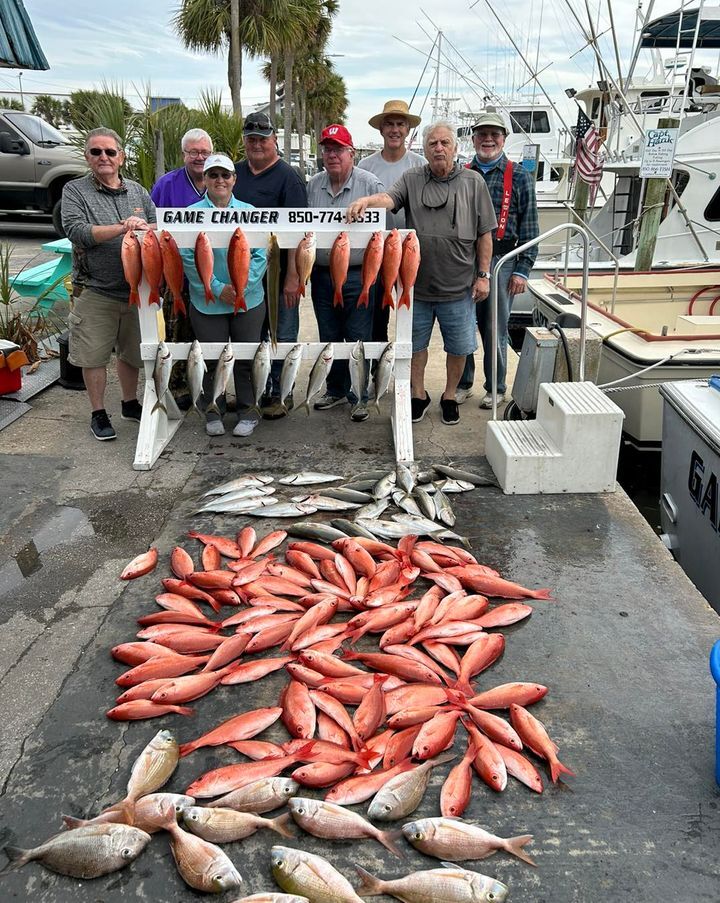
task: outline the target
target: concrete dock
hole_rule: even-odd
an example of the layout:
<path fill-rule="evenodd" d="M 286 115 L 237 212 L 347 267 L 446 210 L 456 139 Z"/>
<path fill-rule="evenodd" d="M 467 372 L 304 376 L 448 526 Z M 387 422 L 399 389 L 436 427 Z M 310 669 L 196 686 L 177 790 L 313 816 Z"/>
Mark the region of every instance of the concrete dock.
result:
<path fill-rule="evenodd" d="M 701 597 L 621 490 L 609 495 L 507 497 L 491 486 L 453 497 L 458 532 L 469 536 L 474 555 L 512 580 L 533 587 L 551 587 L 555 602 L 537 601 L 531 619 L 506 629 L 506 655 L 476 681 L 479 690 L 516 679 L 544 683 L 551 692 L 531 710 L 543 720 L 575 775 L 554 786 L 541 765 L 546 791 L 538 796 L 510 778 L 505 793 L 496 794 L 476 779 L 467 818 L 502 836 L 532 833 L 537 870 L 503 853 L 465 865 L 509 884 L 509 900 L 532 903 L 598 903 L 605 900 L 715 902 L 720 898 L 720 791 L 714 780 L 715 686 L 708 670 L 708 653 L 720 633 L 719 617 Z M 111 379 L 109 411 L 114 412 L 118 440 L 99 444 L 90 435 L 86 396 L 54 387 L 32 400 L 33 410 L 0 433 L 0 594 L 3 628 L 0 638 L 0 846 L 34 847 L 60 829 L 60 814 L 89 817 L 122 797 L 133 761 L 154 734 L 165 726 L 186 742 L 234 713 L 276 703 L 284 677 L 274 674 L 255 684 L 221 688 L 192 704 L 197 714 L 122 724 L 105 719 L 118 691 L 113 681 L 124 668 L 110 658 L 109 648 L 134 638 L 136 618 L 153 610 L 171 548 L 180 543 L 198 560 L 199 546 L 186 536 L 188 528 L 233 535 L 249 518 L 191 514 L 202 491 L 245 470 L 281 475 L 307 469 L 350 475 L 393 460 L 388 401 L 365 424 L 351 424 L 347 407 L 262 424 L 250 440 L 206 438 L 196 418 L 189 417 L 151 472 L 132 471 L 137 425 L 120 421 L 117 385 Z M 42 903 L 196 900 L 176 872 L 166 836 L 158 835 L 134 865 L 107 877 L 86 883 L 50 873 L 35 863 L 0 876 L 2 899 Z M 415 431 L 416 460 L 423 465 L 452 461 L 471 469 L 488 469 L 482 455 L 486 418 L 473 398 L 462 407 L 460 427 L 443 427 L 437 409 L 442 369 L 433 367 L 429 382 L 433 408 Z M 440 865 L 408 847 L 401 861 L 373 841 L 330 844 L 298 831 L 289 844 L 325 856 L 357 886 L 355 864 L 385 878 Z M 245 878 L 244 894 L 274 890 L 268 852 L 279 837 L 263 831 L 225 849 Z M 241 759 L 230 749 L 200 750 L 182 761 L 166 789 L 181 792 L 206 769 Z M 125 563 L 152 544 L 160 549 L 158 570 L 127 585 L 117 578 Z M 440 787 L 450 766 L 437 768 L 423 804 L 412 817 L 437 815 Z M 267 740 L 287 738 L 279 723 L 262 735 Z M 255 528 L 264 532 L 284 525 L 265 519 Z"/>

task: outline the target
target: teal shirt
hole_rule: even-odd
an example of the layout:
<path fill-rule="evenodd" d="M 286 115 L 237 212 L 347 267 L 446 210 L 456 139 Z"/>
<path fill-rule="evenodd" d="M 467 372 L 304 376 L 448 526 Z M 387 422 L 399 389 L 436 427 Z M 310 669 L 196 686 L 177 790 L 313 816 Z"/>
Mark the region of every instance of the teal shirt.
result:
<path fill-rule="evenodd" d="M 205 314 L 233 314 L 233 306 L 218 300 L 222 290 L 230 281 L 227 263 L 227 248 L 213 248 L 214 263 L 211 287 L 216 302 L 208 303 L 205 299 L 205 291 L 195 265 L 194 248 L 182 248 L 181 252 L 185 273 L 189 283 L 190 301 L 197 310 Z M 245 299 L 248 310 L 262 304 L 264 300 L 263 278 L 267 265 L 265 249 L 253 248 L 251 252 L 251 258 L 248 282 L 245 292 Z M 187 209 L 215 207 L 207 195 Z M 251 208 L 254 206 L 231 197 L 228 207 L 237 208 Z"/>

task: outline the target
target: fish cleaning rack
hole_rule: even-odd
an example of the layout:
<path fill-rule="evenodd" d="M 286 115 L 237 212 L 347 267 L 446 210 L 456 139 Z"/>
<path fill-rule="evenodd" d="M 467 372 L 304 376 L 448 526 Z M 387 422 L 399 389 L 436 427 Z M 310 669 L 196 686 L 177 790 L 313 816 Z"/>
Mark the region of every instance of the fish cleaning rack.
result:
<path fill-rule="evenodd" d="M 179 427 L 185 415 L 180 411 L 169 392 L 166 397 L 166 411 L 154 407 L 157 400 L 153 377 L 153 371 L 160 337 L 158 323 L 159 305 L 148 303 L 150 290 L 144 274 L 139 288 L 140 300 L 139 314 L 141 337 L 141 354 L 145 375 L 143 408 L 133 465 L 134 470 L 150 470 Z M 309 210 L 265 209 L 253 211 L 274 224 L 272 230 L 281 249 L 295 249 L 307 230 L 315 232 L 318 248 L 331 248 L 339 231 L 347 231 L 352 248 L 365 248 L 373 232 L 382 231 L 385 235 L 385 210 L 372 211 L 380 217 L 372 223 L 336 223 L 338 208 L 313 208 L 313 223 L 303 222 Z M 413 294 L 410 290 L 410 307 L 396 310 L 395 325 L 395 361 L 391 417 L 396 461 L 410 464 L 414 459 L 411 417 L 410 362 L 412 351 L 412 312 Z M 165 230 L 171 233 L 179 248 L 193 248 L 200 230 L 206 233 L 213 247 L 226 248 L 237 224 L 204 222 L 201 226 L 174 222 L 188 212 L 182 208 L 157 208 L 158 232 Z M 264 226 L 242 224 L 250 247 L 266 248 L 271 230 Z M 258 347 L 256 343 L 232 343 L 235 359 L 253 359 Z M 166 342 L 174 362 L 188 359 L 190 343 Z M 218 360 L 226 343 L 200 343 L 205 361 Z M 327 342 L 302 343 L 304 360 L 315 361 Z M 378 360 L 387 344 L 380 342 L 365 342 L 366 361 Z M 334 360 L 349 360 L 353 344 L 348 342 L 336 342 L 334 346 Z M 278 343 L 271 355 L 273 360 L 283 360 L 296 343 Z M 207 207 L 206 213 L 225 212 Z M 412 230 L 398 230 L 403 238 Z M 294 212 L 299 222 L 290 222 Z"/>

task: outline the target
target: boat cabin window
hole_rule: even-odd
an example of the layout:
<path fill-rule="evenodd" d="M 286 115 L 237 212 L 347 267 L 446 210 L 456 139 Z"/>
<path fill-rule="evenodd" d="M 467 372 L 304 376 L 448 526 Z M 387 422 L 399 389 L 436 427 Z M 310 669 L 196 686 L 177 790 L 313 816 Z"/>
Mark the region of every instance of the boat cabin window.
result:
<path fill-rule="evenodd" d="M 704 212 L 704 218 L 710 222 L 716 222 L 720 221 L 720 187 L 718 187 L 707 206 Z"/>
<path fill-rule="evenodd" d="M 547 111 L 515 110 L 510 115 L 511 122 L 514 133 L 550 133 L 551 129 Z"/>
<path fill-rule="evenodd" d="M 660 90 L 654 91 L 643 91 L 640 95 L 639 107 L 641 112 L 650 112 L 663 110 L 666 106 L 669 92 Z"/>
<path fill-rule="evenodd" d="M 592 103 L 590 117 L 594 122 L 598 122 L 601 109 L 601 97 L 594 97 Z"/>

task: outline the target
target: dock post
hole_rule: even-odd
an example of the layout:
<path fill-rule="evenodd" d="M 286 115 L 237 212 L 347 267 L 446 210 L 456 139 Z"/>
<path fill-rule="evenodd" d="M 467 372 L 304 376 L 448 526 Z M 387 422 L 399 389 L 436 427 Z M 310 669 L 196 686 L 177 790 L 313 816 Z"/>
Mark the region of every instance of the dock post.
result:
<path fill-rule="evenodd" d="M 657 237 L 669 181 L 665 178 L 652 178 L 647 180 L 645 195 L 643 203 L 634 270 L 638 272 L 651 271 Z M 679 124 L 678 120 L 666 117 L 658 120 L 658 128 L 676 128 Z"/>

